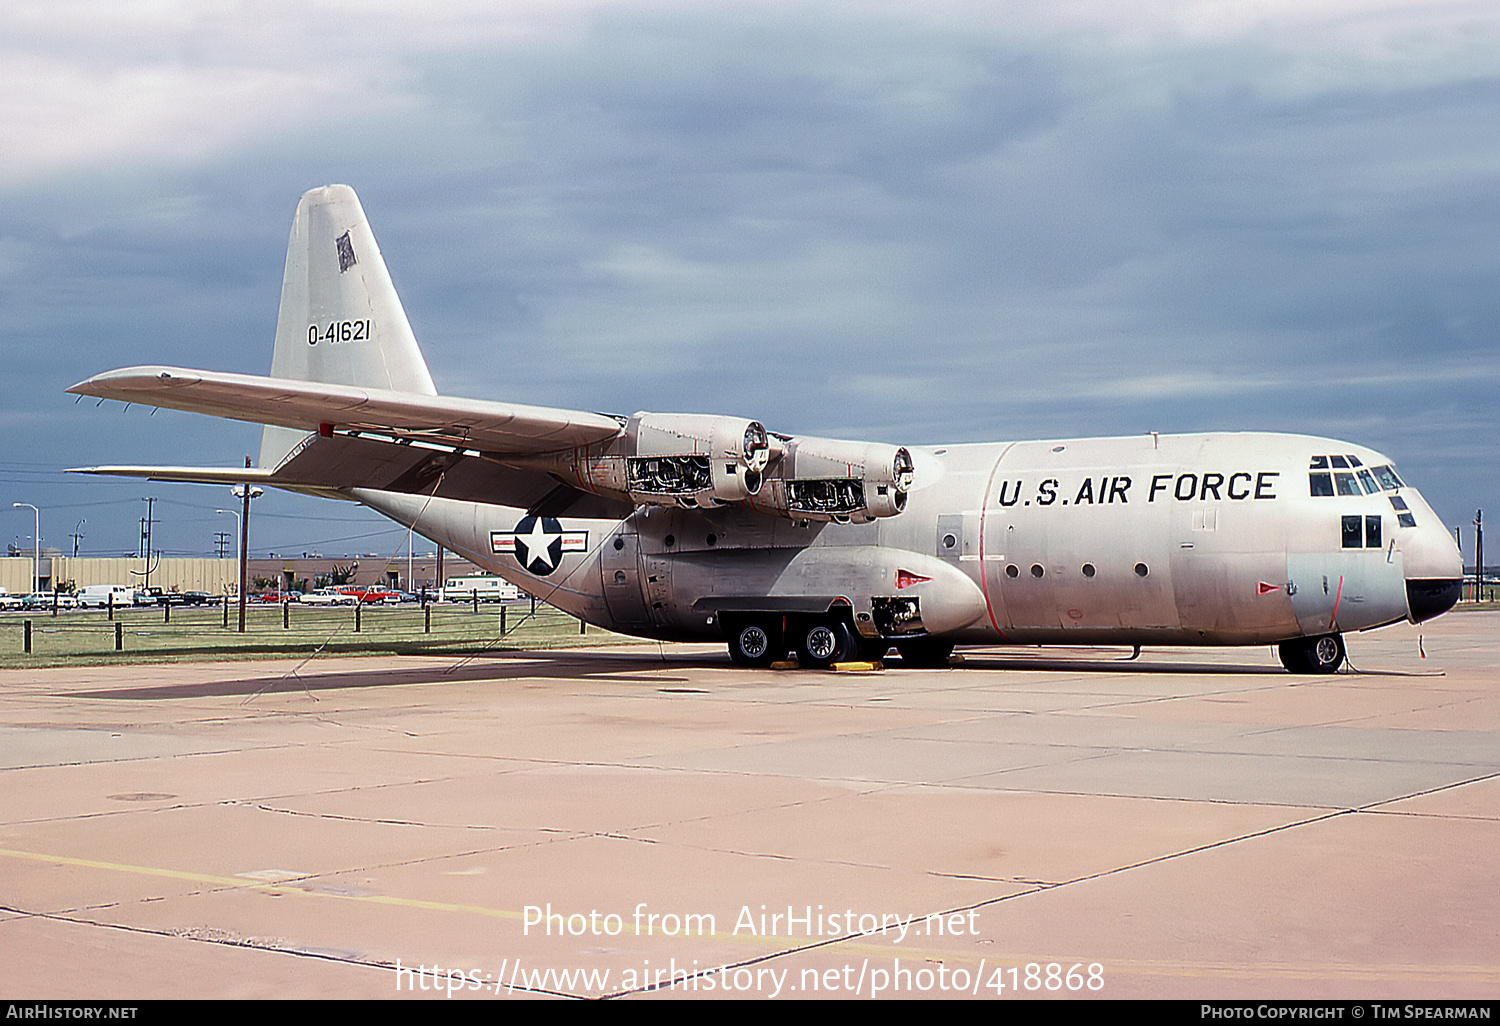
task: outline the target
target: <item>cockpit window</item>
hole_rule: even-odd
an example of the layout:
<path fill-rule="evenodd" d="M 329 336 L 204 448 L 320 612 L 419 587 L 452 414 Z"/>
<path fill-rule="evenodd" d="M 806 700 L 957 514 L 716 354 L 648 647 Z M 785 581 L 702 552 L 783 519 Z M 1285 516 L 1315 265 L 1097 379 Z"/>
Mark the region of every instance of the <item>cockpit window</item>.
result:
<path fill-rule="evenodd" d="M 1405 486 L 1391 465 L 1383 465 L 1365 469 L 1359 459 L 1351 454 L 1312 455 L 1309 464 L 1309 491 L 1311 496 L 1356 496 L 1376 494 L 1381 491 L 1395 491 Z"/>

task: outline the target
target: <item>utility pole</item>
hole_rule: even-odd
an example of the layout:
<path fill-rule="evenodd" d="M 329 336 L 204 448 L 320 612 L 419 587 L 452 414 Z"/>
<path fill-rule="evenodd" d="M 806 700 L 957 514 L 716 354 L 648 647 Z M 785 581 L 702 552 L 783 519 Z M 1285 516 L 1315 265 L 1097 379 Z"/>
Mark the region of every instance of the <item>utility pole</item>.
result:
<path fill-rule="evenodd" d="M 147 516 L 143 519 L 142 536 L 143 554 L 145 561 L 145 569 L 143 577 L 143 588 L 149 591 L 151 567 L 151 542 L 152 528 L 155 522 L 153 517 L 154 497 L 142 497 L 148 504 Z"/>
<path fill-rule="evenodd" d="M 242 499 L 242 511 L 239 515 L 240 541 L 239 576 L 239 608 L 238 631 L 243 634 L 246 629 L 246 613 L 248 578 L 248 526 L 251 499 L 263 494 L 263 489 L 252 487 L 247 482 L 234 487 L 231 492 L 237 497 Z M 251 457 L 247 455 L 244 459 L 247 470 L 252 466 Z"/>
<path fill-rule="evenodd" d="M 1482 509 L 1476 511 L 1474 522 L 1476 533 L 1476 588 L 1475 597 L 1476 603 L 1482 599 L 1483 567 L 1482 513 Z"/>

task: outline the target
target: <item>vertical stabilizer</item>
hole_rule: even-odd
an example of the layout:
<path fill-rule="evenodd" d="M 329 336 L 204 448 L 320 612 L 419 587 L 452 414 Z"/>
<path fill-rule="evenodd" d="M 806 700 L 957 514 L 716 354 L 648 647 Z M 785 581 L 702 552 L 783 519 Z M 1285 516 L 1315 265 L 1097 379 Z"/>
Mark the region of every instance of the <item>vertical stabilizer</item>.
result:
<path fill-rule="evenodd" d="M 306 192 L 298 205 L 289 241 L 271 372 L 271 376 L 433 395 L 437 392 L 354 189 L 344 185 L 331 185 Z M 287 428 L 267 427 L 263 433 L 259 466 L 275 467 L 307 435 Z"/>

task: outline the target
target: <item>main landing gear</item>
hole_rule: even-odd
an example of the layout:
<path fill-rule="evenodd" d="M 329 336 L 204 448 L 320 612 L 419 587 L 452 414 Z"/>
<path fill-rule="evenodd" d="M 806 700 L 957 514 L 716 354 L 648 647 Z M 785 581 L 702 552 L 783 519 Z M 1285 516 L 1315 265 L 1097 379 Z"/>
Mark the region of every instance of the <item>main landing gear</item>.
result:
<path fill-rule="evenodd" d="M 1289 672 L 1296 674 L 1322 673 L 1334 673 L 1344 662 L 1346 650 L 1340 634 L 1328 634 L 1319 637 L 1292 639 L 1279 644 L 1279 655 L 1282 663 Z"/>
<path fill-rule="evenodd" d="M 741 614 L 744 618 L 725 622 L 731 661 L 738 666 L 764 668 L 786 657 L 790 648 L 800 666 L 809 669 L 827 669 L 837 663 L 880 661 L 889 651 L 893 642 L 881 638 L 868 639 L 858 635 L 847 620 L 832 615 L 812 617 L 805 615 Z M 911 668 L 946 668 L 954 647 L 953 641 L 923 636 L 895 641 L 904 666 Z"/>
<path fill-rule="evenodd" d="M 773 619 L 759 620 L 742 623 L 732 629 L 729 647 L 731 659 L 736 665 L 748 667 L 765 667 L 785 656 L 788 648 L 780 617 Z"/>

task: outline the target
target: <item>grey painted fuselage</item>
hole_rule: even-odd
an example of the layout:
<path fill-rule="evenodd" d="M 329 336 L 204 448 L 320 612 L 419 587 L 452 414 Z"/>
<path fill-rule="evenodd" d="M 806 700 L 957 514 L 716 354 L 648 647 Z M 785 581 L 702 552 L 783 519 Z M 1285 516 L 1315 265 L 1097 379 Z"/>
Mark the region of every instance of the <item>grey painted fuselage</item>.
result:
<path fill-rule="evenodd" d="M 800 523 L 733 507 L 704 511 L 646 505 L 622 520 L 558 519 L 569 543 L 557 546 L 555 566 L 524 564 L 531 552 L 514 540 L 524 509 L 355 489 L 346 493 L 584 620 L 625 633 L 661 639 L 719 638 L 722 611 L 815 611 L 846 604 L 861 635 L 878 636 L 881 598 L 917 596 L 923 632 L 965 642 L 1238 645 L 1367 629 L 1410 618 L 1408 582 L 1459 578 L 1457 551 L 1437 516 L 1411 486 L 1329 495 L 1311 495 L 1309 467 L 1336 455 L 1370 468 L 1391 463 L 1377 452 L 1347 443 L 1304 436 L 1240 433 L 1044 441 L 913 448 L 914 482 L 905 512 L 870 524 Z M 1359 518 L 1359 545 L 1347 538 L 1348 518 Z"/>

